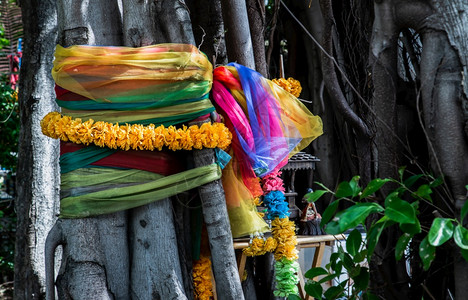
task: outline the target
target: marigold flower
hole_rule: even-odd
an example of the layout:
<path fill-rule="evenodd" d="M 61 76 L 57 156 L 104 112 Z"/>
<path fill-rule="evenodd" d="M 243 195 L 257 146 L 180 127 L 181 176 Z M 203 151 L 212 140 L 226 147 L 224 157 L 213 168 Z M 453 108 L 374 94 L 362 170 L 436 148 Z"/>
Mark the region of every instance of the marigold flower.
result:
<path fill-rule="evenodd" d="M 228 129 L 222 123 L 205 123 L 200 127 L 195 125 L 188 127 L 177 128 L 173 126 L 166 128 L 162 125 L 155 128 L 154 123 L 147 126 L 136 124 L 131 125 L 127 124 L 123 125 L 109 123 L 101 121 L 95 122 L 91 119 L 84 122 L 79 118 L 73 119 L 68 116 L 62 116 L 57 112 L 53 112 L 46 115 L 40 122 L 42 132 L 46 135 L 53 138 L 58 138 L 64 141 L 70 141 L 75 143 L 88 145 L 92 143 L 100 147 L 108 147 L 112 149 L 118 149 L 127 150 L 131 149 L 138 150 L 161 150 L 165 146 L 172 150 L 192 150 L 192 148 L 201 149 L 204 147 L 212 148 L 219 147 L 223 149 L 229 146 L 232 136 Z"/>
<path fill-rule="evenodd" d="M 192 272 L 195 296 L 196 299 L 205 300 L 209 300 L 213 295 L 213 289 L 211 277 L 211 262 L 209 258 L 205 256 L 200 256 L 200 259 L 194 262 Z"/>
<path fill-rule="evenodd" d="M 291 94 L 296 97 L 299 97 L 300 93 L 301 93 L 302 89 L 301 85 L 299 81 L 291 77 L 287 78 L 289 79 L 280 78 L 271 80 L 273 82 Z"/>

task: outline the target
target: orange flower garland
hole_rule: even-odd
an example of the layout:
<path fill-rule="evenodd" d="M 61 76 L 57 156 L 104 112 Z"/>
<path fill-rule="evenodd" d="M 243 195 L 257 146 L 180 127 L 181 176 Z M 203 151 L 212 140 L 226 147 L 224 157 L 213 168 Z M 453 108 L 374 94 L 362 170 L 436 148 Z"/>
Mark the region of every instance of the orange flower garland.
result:
<path fill-rule="evenodd" d="M 193 265 L 193 269 L 192 273 L 193 279 L 195 299 L 206 300 L 212 299 L 213 295 L 213 291 L 211 269 L 211 261 L 207 256 L 201 255 L 199 260 L 195 261 Z"/>
<path fill-rule="evenodd" d="M 254 256 L 258 256 L 266 254 L 268 252 L 272 252 L 276 249 L 278 244 L 276 240 L 272 237 L 270 237 L 266 239 L 261 236 L 257 236 L 250 240 L 249 247 L 243 249 L 243 253 L 247 256 L 253 257 Z"/>
<path fill-rule="evenodd" d="M 274 79 L 271 81 L 278 85 L 291 94 L 296 97 L 299 97 L 300 93 L 301 93 L 302 89 L 301 85 L 299 81 L 291 77 L 287 78 L 289 79 L 282 78 Z"/>
<path fill-rule="evenodd" d="M 295 223 L 287 218 L 277 218 L 272 221 L 272 231 L 273 237 L 277 242 L 277 246 L 275 252 L 275 260 L 279 260 L 283 258 L 290 260 L 298 260 L 298 252 L 296 248 L 297 243 L 297 239 L 295 233 Z"/>
<path fill-rule="evenodd" d="M 91 119 L 83 122 L 80 118 L 73 119 L 69 116 L 63 116 L 57 112 L 51 112 L 45 116 L 41 122 L 42 132 L 49 137 L 86 145 L 93 144 L 100 147 L 108 147 L 112 149 L 132 150 L 162 150 L 163 147 L 167 147 L 171 150 L 187 150 L 218 147 L 225 150 L 231 143 L 232 135 L 225 125 L 221 123 L 205 123 L 200 126 L 194 125 L 187 127 L 177 128 L 173 126 L 165 127 L 162 125 L 157 127 L 152 124 L 145 126 L 136 124 L 132 125 L 127 124 L 123 125 L 109 123 L 100 121 L 96 122 Z"/>

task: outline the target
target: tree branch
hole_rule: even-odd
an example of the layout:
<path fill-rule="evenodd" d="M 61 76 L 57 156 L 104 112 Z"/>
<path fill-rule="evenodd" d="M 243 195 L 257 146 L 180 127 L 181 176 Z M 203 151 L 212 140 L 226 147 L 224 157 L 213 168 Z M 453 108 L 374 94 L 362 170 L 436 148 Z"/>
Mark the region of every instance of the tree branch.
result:
<path fill-rule="evenodd" d="M 351 108 L 342 91 L 338 81 L 333 60 L 330 56 L 322 52 L 322 72 L 324 77 L 324 81 L 332 100 L 333 100 L 338 111 L 349 124 L 360 134 L 369 137 L 371 136 L 370 130 L 364 122 Z M 332 40 L 334 23 L 334 19 L 332 11 L 331 0 L 320 0 L 321 7 L 324 20 L 323 40 L 322 45 L 327 54 L 331 54 L 333 50 L 333 42 Z"/>

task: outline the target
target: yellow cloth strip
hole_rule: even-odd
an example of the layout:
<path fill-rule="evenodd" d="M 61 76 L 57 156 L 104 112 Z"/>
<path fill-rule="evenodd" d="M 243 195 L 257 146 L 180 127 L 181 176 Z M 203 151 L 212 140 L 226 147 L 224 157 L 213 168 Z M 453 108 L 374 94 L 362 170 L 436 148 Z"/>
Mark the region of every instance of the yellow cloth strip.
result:
<path fill-rule="evenodd" d="M 195 113 L 212 107 L 211 101 L 208 99 L 200 101 L 171 106 L 152 109 L 148 109 L 135 111 L 100 110 L 99 111 L 91 110 L 71 110 L 62 108 L 62 114 L 71 116 L 73 118 L 92 119 L 112 123 L 125 123 L 151 119 L 176 116 L 182 111 L 186 114 Z"/>
<path fill-rule="evenodd" d="M 121 87 L 126 95 L 140 94 L 139 88 L 143 88 L 148 83 L 152 85 L 156 84 L 183 81 L 203 81 L 212 82 L 212 66 L 204 54 L 198 50 L 195 46 L 186 44 L 159 44 L 140 48 L 122 47 L 74 46 L 65 48 L 57 44 L 54 63 L 52 75 L 57 85 L 88 98 L 103 101 L 108 97 L 116 94 L 116 89 Z M 119 82 L 123 84 L 114 85 Z"/>

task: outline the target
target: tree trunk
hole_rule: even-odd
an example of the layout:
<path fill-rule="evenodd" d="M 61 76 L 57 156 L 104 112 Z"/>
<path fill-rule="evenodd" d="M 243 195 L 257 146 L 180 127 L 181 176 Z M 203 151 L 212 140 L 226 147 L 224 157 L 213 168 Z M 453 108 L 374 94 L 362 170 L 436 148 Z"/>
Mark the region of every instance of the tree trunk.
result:
<path fill-rule="evenodd" d="M 193 30 L 196 42 L 200 49 L 200 50 L 204 52 L 215 68 L 216 65 L 224 65 L 228 63 L 226 49 L 226 43 L 224 33 L 224 25 L 222 17 L 221 3 L 220 0 L 193 0 L 188 2 L 190 6 Z"/>
<path fill-rule="evenodd" d="M 126 211 L 92 218 L 76 219 L 60 219 L 56 227 L 61 232 L 53 236 L 62 238 L 60 242 L 64 245 L 61 271 L 57 279 L 57 288 L 60 299 L 89 299 L 97 296 L 102 299 L 129 299 L 129 259 L 128 252 Z M 121 25 L 120 14 L 117 2 L 99 2 L 90 7 L 89 1 L 78 1 L 64 0 L 58 2 L 58 17 L 59 41 L 61 45 L 66 46 L 79 44 L 100 45 L 121 45 Z M 49 274 L 49 282 L 53 281 L 53 274 Z M 53 295 L 49 294 L 47 299 L 54 299 Z M 57 243 L 51 236 L 51 244 Z M 49 291 L 54 291 L 49 286 Z"/>
<path fill-rule="evenodd" d="M 216 293 L 223 299 L 231 299 L 239 300 L 244 299 L 236 262 L 231 231 L 228 216 L 223 188 L 220 179 L 198 188 L 202 204 L 203 213 L 208 235 L 211 253 L 213 270 L 216 283 Z M 201 150 L 194 150 L 194 159 L 195 167 L 199 167 L 210 164 L 215 163 L 215 157 L 214 150 L 210 149 L 205 149 Z"/>
<path fill-rule="evenodd" d="M 256 37 L 252 39 L 253 52 L 255 61 L 255 70 L 264 76 L 264 77 L 268 77 L 268 67 L 266 63 L 264 34 L 265 28 L 265 5 L 264 1 L 260 0 L 247 0 L 246 3 L 249 25 L 251 36 Z"/>
<path fill-rule="evenodd" d="M 56 7 L 54 1 L 41 1 L 26 0 L 21 1 L 24 32 L 24 48 L 19 87 L 19 99 L 21 128 L 18 145 L 19 145 L 17 175 L 17 197 L 15 203 L 17 218 L 15 262 L 15 281 L 14 285 L 15 299 L 40 299 L 44 297 L 45 287 L 44 247 L 47 233 L 54 223 L 58 209 L 57 205 L 59 196 L 58 151 L 58 142 L 44 136 L 41 131 L 39 123 L 44 115 L 57 108 L 53 91 L 53 82 L 50 72 L 57 31 L 56 24 Z"/>
<path fill-rule="evenodd" d="M 432 161 L 432 166 L 436 173 L 445 175 L 454 198 L 455 214 L 459 218 L 461 208 L 466 200 L 466 191 L 464 186 L 468 181 L 468 148 L 467 137 L 464 132 L 464 125 L 463 114 L 460 101 L 466 101 L 461 83 L 463 67 L 459 55 L 450 44 L 446 33 L 429 30 L 423 34 L 423 52 L 421 60 L 421 89 L 424 111 L 424 120 L 429 138 L 428 142 Z M 465 282 L 468 277 L 468 263 L 458 255 L 459 250 L 455 248 L 454 262 L 455 292 L 456 299 L 461 299 L 468 294 L 468 287 Z"/>
<path fill-rule="evenodd" d="M 140 207 L 131 210 L 130 220 L 130 245 L 132 261 L 131 268 L 131 291 L 133 299 L 187 299 L 186 293 L 191 295 L 191 287 L 184 283 L 179 257 L 178 244 L 181 250 L 185 248 L 184 235 L 176 235 L 176 229 L 174 225 L 173 205 L 170 199 L 166 199 Z M 169 1 L 163 1 L 159 3 L 134 1 L 123 1 L 124 41 L 125 45 L 136 47 L 167 42 L 195 43 L 191 32 L 190 21 L 187 10 L 181 2 Z M 186 230 L 184 224 L 178 223 L 176 227 L 181 228 Z M 183 262 L 190 261 L 190 257 L 184 257 Z M 181 26 L 169 26 L 175 22 Z M 183 214 L 184 208 L 176 210 Z M 168 16 L 173 18 L 169 24 Z M 177 218 L 183 222 L 183 217 Z"/>
<path fill-rule="evenodd" d="M 226 34 L 226 44 L 229 61 L 238 63 L 255 70 L 255 62 L 252 45 L 251 37 L 247 15 L 247 11 L 245 1 L 241 0 L 221 0 L 222 12 Z"/>
<path fill-rule="evenodd" d="M 398 30 L 394 18 L 392 1 L 382 1 L 374 4 L 374 12 L 375 16 L 370 47 L 369 64 L 372 71 L 372 77 L 374 88 L 372 99 L 376 119 L 375 124 L 377 155 L 377 162 L 378 178 L 398 178 L 399 156 L 400 145 L 397 139 L 397 121 L 396 98 L 397 74 L 397 52 Z M 376 248 L 374 257 L 370 263 L 375 293 L 387 299 L 405 299 L 409 293 L 404 261 L 396 261 L 392 255 L 388 255 L 390 245 L 394 245 L 398 238 L 397 232 L 399 228 L 389 227 L 382 235 Z M 393 187 L 388 184 L 382 190 L 386 196 Z M 382 282 L 391 285 L 382 290 Z"/>

